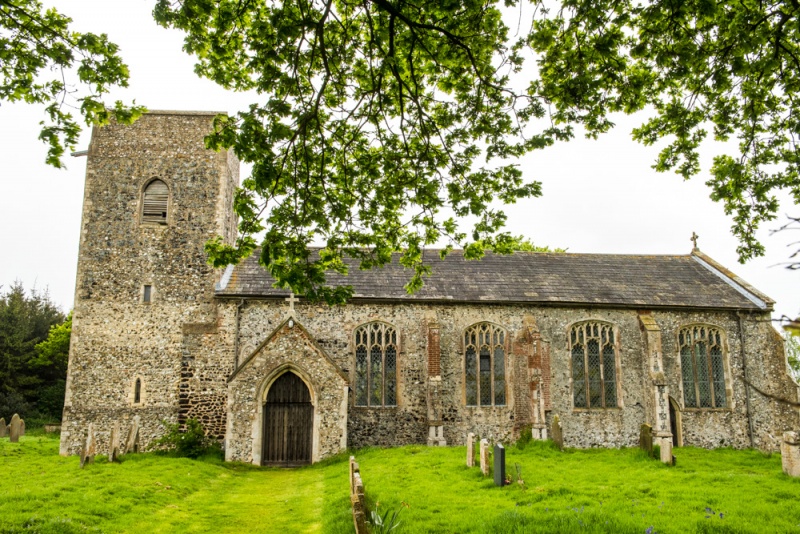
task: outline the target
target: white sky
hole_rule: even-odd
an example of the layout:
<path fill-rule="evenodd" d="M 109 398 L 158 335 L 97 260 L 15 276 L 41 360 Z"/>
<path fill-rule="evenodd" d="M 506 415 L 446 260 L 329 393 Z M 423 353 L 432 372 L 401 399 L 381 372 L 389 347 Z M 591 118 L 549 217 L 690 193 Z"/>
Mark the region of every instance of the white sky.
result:
<path fill-rule="evenodd" d="M 789 244 L 800 239 L 799 232 L 769 233 L 784 223 L 782 218 L 762 228 L 760 236 L 767 248 L 767 256 L 739 265 L 735 251 L 737 243 L 730 233 L 731 219 L 724 214 L 722 206 L 709 200 L 709 190 L 704 184 L 712 158 L 722 148 L 710 143 L 703 148 L 703 174 L 687 183 L 674 174 L 656 174 L 651 168 L 658 150 L 632 142 L 629 133 L 642 119 L 620 117 L 617 128 L 597 141 L 578 139 L 527 156 L 521 163 L 526 178 L 543 182 L 543 196 L 507 208 L 509 231 L 530 237 L 536 244 L 567 248 L 570 252 L 636 254 L 688 254 L 691 249 L 690 235 L 697 231 L 700 249 L 776 300 L 774 317 L 800 313 L 800 274 L 780 266 L 797 247 Z M 67 158 L 68 170 L 56 170 L 44 164 L 46 148 L 37 138 L 42 109 L 26 105 L 1 103 L 0 110 L 0 228 L 0 285 L 6 286 L 19 279 L 28 288 L 48 289 L 52 299 L 66 311 L 72 307 L 75 281 L 85 165 L 85 158 Z M 192 58 L 181 52 L 182 34 L 157 27 L 151 16 L 152 2 L 145 0 L 108 1 L 90 0 L 60 0 L 54 4 L 59 11 L 74 18 L 73 30 L 106 33 L 118 46 L 132 73 L 129 89 L 115 91 L 107 100 L 137 101 L 151 109 L 207 110 L 236 112 L 251 103 L 252 96 L 229 93 L 194 74 Z M 800 208 L 786 201 L 780 214 L 800 215 Z M 90 136 L 85 131 L 78 149 L 87 148 Z"/>

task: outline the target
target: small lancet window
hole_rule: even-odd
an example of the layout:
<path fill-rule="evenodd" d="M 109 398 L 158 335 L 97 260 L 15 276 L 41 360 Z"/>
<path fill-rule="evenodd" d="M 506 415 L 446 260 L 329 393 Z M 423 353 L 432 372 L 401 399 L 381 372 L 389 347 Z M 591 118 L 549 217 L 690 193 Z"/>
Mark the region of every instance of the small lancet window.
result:
<path fill-rule="evenodd" d="M 722 337 L 719 329 L 700 325 L 696 325 L 680 329 L 679 335 L 679 345 L 685 407 L 690 408 L 723 408 L 727 406 Z"/>
<path fill-rule="evenodd" d="M 142 213 L 141 221 L 144 223 L 155 223 L 165 225 L 167 224 L 167 219 L 169 196 L 169 190 L 165 182 L 157 179 L 149 183 L 143 192 Z"/>
<path fill-rule="evenodd" d="M 395 406 L 397 402 L 397 361 L 398 343 L 396 330 L 390 325 L 379 322 L 372 322 L 357 328 L 355 334 L 355 406 Z"/>
<path fill-rule="evenodd" d="M 505 333 L 503 329 L 489 323 L 479 323 L 468 328 L 465 333 L 464 341 L 466 404 L 470 406 L 501 406 L 506 404 L 505 351 Z"/>
<path fill-rule="evenodd" d="M 586 322 L 575 325 L 571 328 L 569 339 L 572 371 L 573 403 L 575 408 L 609 408 L 618 406 L 617 397 L 616 348 L 614 329 L 612 325 L 595 322 Z"/>
<path fill-rule="evenodd" d="M 141 386 L 142 386 L 140 377 L 139 379 L 138 377 L 135 382 L 134 391 L 134 404 L 138 404 L 141 403 Z"/>

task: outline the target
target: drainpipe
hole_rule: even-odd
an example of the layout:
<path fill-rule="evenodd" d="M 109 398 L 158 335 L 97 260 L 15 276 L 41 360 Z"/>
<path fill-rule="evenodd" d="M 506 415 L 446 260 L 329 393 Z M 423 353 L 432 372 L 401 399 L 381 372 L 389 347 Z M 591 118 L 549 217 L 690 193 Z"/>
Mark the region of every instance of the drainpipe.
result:
<path fill-rule="evenodd" d="M 745 346 L 745 337 L 742 311 L 737 311 L 740 340 L 740 349 L 743 367 L 743 371 L 745 384 L 746 415 L 747 415 L 750 447 L 755 449 L 752 415 L 751 409 L 749 379 Z"/>
<path fill-rule="evenodd" d="M 241 315 L 241 311 L 245 303 L 245 299 L 241 299 L 239 303 L 236 308 L 235 325 L 235 333 L 234 358 L 235 356 L 234 365 L 234 370 L 238 369 L 239 363 L 239 335 Z"/>

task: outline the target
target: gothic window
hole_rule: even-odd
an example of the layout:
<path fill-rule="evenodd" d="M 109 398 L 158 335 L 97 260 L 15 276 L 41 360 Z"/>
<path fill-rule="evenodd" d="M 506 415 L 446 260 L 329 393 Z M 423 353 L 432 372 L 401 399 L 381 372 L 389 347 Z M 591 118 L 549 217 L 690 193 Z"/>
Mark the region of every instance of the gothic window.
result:
<path fill-rule="evenodd" d="M 573 397 L 574 408 L 612 408 L 618 406 L 617 391 L 617 352 L 613 325 L 591 321 L 574 325 L 570 330 L 569 343 L 571 358 Z"/>
<path fill-rule="evenodd" d="M 355 332 L 355 406 L 395 406 L 397 402 L 397 361 L 398 343 L 396 330 L 390 325 L 379 322 L 373 322 L 358 327 Z"/>
<path fill-rule="evenodd" d="M 686 408 L 723 408 L 727 406 L 722 336 L 718 328 L 700 325 L 694 325 L 680 329 L 679 335 L 679 347 L 683 386 L 684 404 Z"/>
<path fill-rule="evenodd" d="M 506 404 L 505 349 L 505 333 L 503 329 L 489 323 L 478 323 L 468 328 L 464 335 L 465 373 L 466 405 L 471 406 L 501 406 Z"/>
<path fill-rule="evenodd" d="M 163 225 L 167 225 L 167 219 L 169 195 L 169 190 L 165 182 L 157 179 L 150 182 L 143 191 L 142 212 L 141 219 L 142 223 L 154 223 Z"/>

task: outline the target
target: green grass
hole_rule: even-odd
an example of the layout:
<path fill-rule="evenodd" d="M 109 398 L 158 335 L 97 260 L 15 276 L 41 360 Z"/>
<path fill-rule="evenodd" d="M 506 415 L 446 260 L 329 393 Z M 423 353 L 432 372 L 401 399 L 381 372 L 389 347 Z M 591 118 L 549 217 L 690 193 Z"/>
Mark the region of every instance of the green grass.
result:
<path fill-rule="evenodd" d="M 666 467 L 635 450 L 589 450 L 560 452 L 547 443 L 533 442 L 523 449 L 507 448 L 507 471 L 513 475 L 515 462 L 521 465 L 524 484 L 497 488 L 475 468 L 464 467 L 465 447 L 439 448 L 412 446 L 395 449 L 366 449 L 355 453 L 360 464 L 368 497 L 382 512 L 403 507 L 397 533 L 634 532 L 642 534 L 652 526 L 652 532 L 800 532 L 800 480 L 782 475 L 779 455 L 765 455 L 756 451 L 677 449 L 678 466 Z M 77 457 L 60 458 L 57 454 L 58 439 L 45 436 L 24 436 L 18 445 L 0 439 L 0 532 L 72 533 L 77 532 L 318 532 L 352 533 L 348 493 L 346 454 L 307 468 L 284 470 L 223 463 L 212 458 L 198 461 L 145 454 L 130 455 L 117 465 L 100 460 L 80 470 Z"/>

